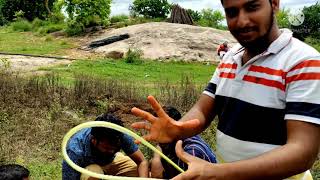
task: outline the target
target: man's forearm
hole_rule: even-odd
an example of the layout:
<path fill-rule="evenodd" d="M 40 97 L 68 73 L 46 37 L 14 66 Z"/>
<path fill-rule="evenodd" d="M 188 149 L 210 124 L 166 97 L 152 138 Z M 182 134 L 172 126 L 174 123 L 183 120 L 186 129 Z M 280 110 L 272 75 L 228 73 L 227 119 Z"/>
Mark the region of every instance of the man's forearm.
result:
<path fill-rule="evenodd" d="M 231 163 L 221 164 L 221 168 L 225 170 L 227 179 L 247 180 L 249 179 L 256 180 L 270 180 L 284 179 L 301 173 L 309 169 L 317 156 L 313 157 L 308 152 L 303 150 L 303 147 L 294 147 L 297 146 L 293 144 L 280 147 L 272 151 L 258 157 L 252 159 Z"/>
<path fill-rule="evenodd" d="M 261 180 L 266 179 L 266 180 L 273 179 L 281 179 L 293 176 L 294 175 L 299 174 L 309 169 L 312 165 L 316 159 L 319 152 L 320 144 L 319 140 L 320 138 L 320 129 L 319 125 L 299 121 L 291 120 L 287 120 L 287 144 L 264 154 L 255 158 L 247 160 L 226 164 L 221 164 L 229 173 L 230 178 L 225 179 L 230 179 L 236 177 L 238 180 L 257 179 Z"/>

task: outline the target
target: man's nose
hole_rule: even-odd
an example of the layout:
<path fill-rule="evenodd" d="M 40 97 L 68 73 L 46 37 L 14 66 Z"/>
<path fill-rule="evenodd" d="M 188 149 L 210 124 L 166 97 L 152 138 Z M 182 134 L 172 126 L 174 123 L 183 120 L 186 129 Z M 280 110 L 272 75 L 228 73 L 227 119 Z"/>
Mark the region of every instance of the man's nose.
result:
<path fill-rule="evenodd" d="M 237 21 L 237 27 L 239 28 L 243 28 L 248 27 L 249 22 L 250 24 L 250 19 L 248 13 L 247 14 L 244 10 L 240 10 Z"/>

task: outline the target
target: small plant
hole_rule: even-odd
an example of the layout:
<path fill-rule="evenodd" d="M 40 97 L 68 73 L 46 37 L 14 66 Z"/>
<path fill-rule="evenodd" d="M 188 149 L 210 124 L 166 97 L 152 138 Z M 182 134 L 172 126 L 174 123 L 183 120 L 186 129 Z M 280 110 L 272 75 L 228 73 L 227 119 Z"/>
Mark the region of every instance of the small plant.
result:
<path fill-rule="evenodd" d="M 126 54 L 125 58 L 125 62 L 131 64 L 141 64 L 142 62 L 142 61 L 141 57 L 143 53 L 140 49 L 136 49 L 132 50 L 130 47 L 128 51 Z"/>
<path fill-rule="evenodd" d="M 10 62 L 8 58 L 0 58 L 1 64 L 3 65 L 2 69 L 6 71 L 6 70 L 10 69 L 11 65 L 11 60 Z"/>
<path fill-rule="evenodd" d="M 15 11 L 14 17 L 16 17 L 12 20 L 18 21 L 23 19 L 25 14 L 25 12 L 21 10 L 16 12 Z"/>

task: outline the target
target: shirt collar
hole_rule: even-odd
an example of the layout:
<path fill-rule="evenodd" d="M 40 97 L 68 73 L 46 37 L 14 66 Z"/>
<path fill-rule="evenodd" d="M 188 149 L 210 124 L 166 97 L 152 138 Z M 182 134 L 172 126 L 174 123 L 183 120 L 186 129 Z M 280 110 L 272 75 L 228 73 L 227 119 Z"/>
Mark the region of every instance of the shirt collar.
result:
<path fill-rule="evenodd" d="M 272 42 L 267 51 L 270 53 L 275 54 L 279 53 L 279 52 L 289 44 L 293 36 L 293 34 L 291 30 L 287 29 L 280 29 L 281 33 L 279 37 L 274 41 Z"/>

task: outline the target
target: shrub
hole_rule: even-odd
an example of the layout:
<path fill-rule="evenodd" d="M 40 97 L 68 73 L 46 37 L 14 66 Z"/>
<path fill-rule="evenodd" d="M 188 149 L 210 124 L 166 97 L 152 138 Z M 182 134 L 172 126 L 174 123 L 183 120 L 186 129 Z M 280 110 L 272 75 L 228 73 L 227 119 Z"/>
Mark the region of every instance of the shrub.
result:
<path fill-rule="evenodd" d="M 32 29 L 34 29 L 34 30 L 39 28 L 43 26 L 49 24 L 47 22 L 42 20 L 38 18 L 35 18 L 32 22 Z"/>
<path fill-rule="evenodd" d="M 11 27 L 13 31 L 24 32 L 33 30 L 32 29 L 32 25 L 29 21 L 25 20 L 20 20 L 15 22 L 14 22 L 10 24 Z"/>
<path fill-rule="evenodd" d="M 126 54 L 125 58 L 125 62 L 131 64 L 140 64 L 142 63 L 142 59 L 141 58 L 142 54 L 143 54 L 141 50 L 137 49 L 131 50 L 133 49 L 129 49 L 127 53 Z"/>
<path fill-rule="evenodd" d="M 42 35 L 45 34 L 51 33 L 63 30 L 65 27 L 65 25 L 63 24 L 49 24 L 49 25 L 41 27 L 38 29 L 38 33 Z"/>
<path fill-rule="evenodd" d="M 85 26 L 81 23 L 79 23 L 69 22 L 65 31 L 66 32 L 68 36 L 74 36 L 79 35 L 84 32 Z"/>

